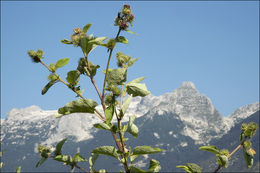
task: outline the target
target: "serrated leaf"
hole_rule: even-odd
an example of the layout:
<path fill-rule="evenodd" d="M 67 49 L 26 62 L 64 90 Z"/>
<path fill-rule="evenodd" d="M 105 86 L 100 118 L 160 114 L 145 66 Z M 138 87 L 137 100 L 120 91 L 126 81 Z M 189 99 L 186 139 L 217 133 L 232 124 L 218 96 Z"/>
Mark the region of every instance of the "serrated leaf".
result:
<path fill-rule="evenodd" d="M 125 114 L 132 100 L 132 96 L 129 96 L 125 101 L 123 105 L 122 110 L 123 116 Z"/>
<path fill-rule="evenodd" d="M 55 65 L 56 69 L 60 68 L 68 64 L 69 60 L 69 58 L 65 58 L 58 60 Z"/>
<path fill-rule="evenodd" d="M 134 116 L 130 116 L 129 119 L 129 121 L 127 126 L 127 130 L 126 131 L 128 132 L 136 138 L 138 137 L 138 135 L 139 131 L 137 126 L 133 123 L 136 117 L 137 116 L 132 115 Z"/>
<path fill-rule="evenodd" d="M 142 77 L 135 79 L 129 82 L 128 84 L 133 83 L 139 83 L 145 79 L 145 77 Z"/>
<path fill-rule="evenodd" d="M 42 90 L 41 94 L 43 95 L 47 93 L 47 92 L 50 88 L 51 87 L 57 82 L 55 81 L 51 81 L 49 82 L 48 82 Z"/>
<path fill-rule="evenodd" d="M 68 39 L 65 39 L 61 40 L 61 43 L 68 44 L 73 44 L 72 41 L 66 40 Z"/>
<path fill-rule="evenodd" d="M 137 83 L 129 83 L 131 84 L 127 84 L 126 88 L 126 92 L 130 95 L 132 95 L 134 97 L 139 96 L 143 97 L 151 93 L 147 90 L 147 89 L 145 84 Z"/>
<path fill-rule="evenodd" d="M 215 154 L 219 154 L 219 151 L 217 147 L 213 146 L 203 146 L 198 149 L 203 150 L 215 153 Z"/>
<path fill-rule="evenodd" d="M 105 113 L 106 120 L 106 124 L 109 124 L 113 118 L 114 112 L 114 106 L 110 106 L 106 108 Z"/>
<path fill-rule="evenodd" d="M 109 69 L 107 73 L 107 82 L 110 84 L 121 84 L 126 81 L 126 73 L 128 71 L 124 68 L 119 68 L 115 69 Z"/>
<path fill-rule="evenodd" d="M 164 150 L 160 149 L 161 148 L 153 148 L 149 146 L 144 145 L 142 146 L 138 146 L 133 149 L 133 155 L 138 155 L 151 154 L 158 153 Z"/>
<path fill-rule="evenodd" d="M 111 128 L 108 124 L 104 123 L 98 123 L 93 125 L 95 128 L 107 130 L 111 130 Z"/>
<path fill-rule="evenodd" d="M 62 140 L 56 145 L 55 152 L 54 151 L 55 155 L 55 156 L 60 155 L 62 154 L 61 150 L 63 145 L 64 145 L 65 141 L 66 143 L 67 138 L 66 138 Z"/>
<path fill-rule="evenodd" d="M 72 101 L 68 103 L 63 107 L 58 109 L 58 114 L 56 114 L 56 118 L 59 118 L 60 116 L 69 114 L 74 113 L 92 113 L 93 115 L 96 106 L 99 105 L 96 102 L 90 99 L 79 99 L 75 101 Z"/>
<path fill-rule="evenodd" d="M 128 40 L 123 36 L 119 36 L 116 41 L 121 43 L 128 44 Z"/>
<path fill-rule="evenodd" d="M 88 161 L 88 160 L 81 156 L 80 153 L 76 153 L 73 158 L 73 161 L 77 163 L 80 162 L 84 162 Z"/>
<path fill-rule="evenodd" d="M 71 72 L 70 70 L 67 74 L 67 78 L 66 79 L 69 84 L 74 85 L 78 85 L 78 84 L 80 77 L 80 72 L 77 70 L 72 70 Z"/>
<path fill-rule="evenodd" d="M 98 147 L 93 150 L 92 149 L 92 153 L 105 155 L 113 157 L 115 157 L 117 160 L 119 156 L 118 151 L 115 147 L 111 146 L 100 146 L 102 147 Z"/>
<path fill-rule="evenodd" d="M 202 171 L 202 169 L 200 168 L 201 167 L 196 164 L 192 163 L 187 163 L 186 165 L 189 171 L 191 171 L 191 173 L 201 173 Z"/>
<path fill-rule="evenodd" d="M 38 167 L 44 163 L 44 162 L 48 159 L 43 157 L 37 162 L 36 167 Z"/>
<path fill-rule="evenodd" d="M 83 28 L 82 32 L 87 33 L 87 32 L 92 25 L 92 23 L 88 23 L 90 24 L 85 25 Z"/>
<path fill-rule="evenodd" d="M 16 168 L 16 169 L 15 173 L 21 173 L 21 168 L 23 167 L 19 166 Z"/>

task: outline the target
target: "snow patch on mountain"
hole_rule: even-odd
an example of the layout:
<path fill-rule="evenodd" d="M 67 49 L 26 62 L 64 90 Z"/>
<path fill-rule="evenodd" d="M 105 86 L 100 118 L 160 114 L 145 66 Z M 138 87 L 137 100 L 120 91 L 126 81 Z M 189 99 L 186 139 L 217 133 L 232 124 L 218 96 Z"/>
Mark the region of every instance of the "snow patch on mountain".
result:
<path fill-rule="evenodd" d="M 132 115 L 139 117 L 145 116 L 145 120 L 152 120 L 156 116 L 173 115 L 177 119 L 182 121 L 184 125 L 184 128 L 177 132 L 170 131 L 169 135 L 175 138 L 180 134 L 188 136 L 194 140 L 196 144 L 206 144 L 210 142 L 212 138 L 219 138 L 225 134 L 235 124 L 258 110 L 259 110 L 259 103 L 252 104 L 238 109 L 228 117 L 224 117 L 217 111 L 208 97 L 199 93 L 195 86 L 192 82 L 183 82 L 181 86 L 172 92 L 157 96 L 149 95 L 143 98 L 139 97 L 134 97 L 124 118 L 124 121 L 128 121 L 128 117 Z M 21 109 L 14 108 L 6 114 L 7 120 L 1 120 L 2 130 L 1 128 L 2 141 L 6 137 L 14 142 L 21 143 L 30 136 L 41 136 L 40 144 L 52 145 L 57 142 L 69 136 L 75 138 L 76 142 L 82 141 L 93 138 L 98 129 L 93 128 L 93 124 L 102 122 L 92 114 L 76 113 L 64 116 L 62 118 L 56 119 L 54 115 L 57 110 L 50 110 L 44 111 L 39 107 L 34 105 L 27 108 Z M 100 105 L 96 108 L 102 113 L 102 108 Z M 157 138 L 161 138 L 157 133 L 152 134 Z M 115 117 L 112 122 L 116 122 Z M 20 139 L 17 141 L 13 141 L 16 139 Z"/>
<path fill-rule="evenodd" d="M 256 112 L 260 110 L 260 104 L 258 101 L 257 103 L 249 104 L 245 106 L 241 107 L 237 109 L 230 115 L 226 118 L 227 123 L 231 124 L 230 125 L 230 127 L 232 127 L 237 123 L 242 122 L 240 121 L 246 118 Z"/>

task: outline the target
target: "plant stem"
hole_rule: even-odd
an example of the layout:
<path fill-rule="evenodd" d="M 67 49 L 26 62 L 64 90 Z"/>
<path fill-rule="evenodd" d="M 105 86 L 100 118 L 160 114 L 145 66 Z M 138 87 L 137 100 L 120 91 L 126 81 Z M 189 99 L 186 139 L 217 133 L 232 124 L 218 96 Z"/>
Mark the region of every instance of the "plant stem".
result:
<path fill-rule="evenodd" d="M 100 92 L 97 86 L 93 76 L 91 74 L 90 77 L 91 81 L 95 88 L 97 92 L 100 99 L 102 100 L 102 97 Z M 87 67 L 90 71 L 90 65 L 88 59 L 88 54 L 84 53 L 85 59 L 87 63 L 87 64 L 88 67 Z"/>
<path fill-rule="evenodd" d="M 80 97 L 85 100 L 87 99 L 75 90 L 69 86 L 69 84 L 67 83 L 62 79 L 60 77 L 57 73 L 52 71 L 45 63 L 40 60 L 40 63 L 43 65 L 51 72 L 58 78 L 58 81 L 62 82 L 64 84 L 70 89 L 74 92 Z M 97 110 L 95 109 L 94 111 L 100 116 L 96 116 L 99 118 L 103 121 L 105 121 L 105 119 L 101 113 Z"/>
<path fill-rule="evenodd" d="M 104 101 L 105 103 L 105 89 L 107 77 L 107 73 L 108 71 L 111 58 L 112 54 L 114 48 L 111 49 L 108 50 L 110 50 L 107 64 L 106 69 L 105 78 L 104 79 L 103 88 L 101 102 L 102 105 L 105 105 Z M 121 31 L 121 29 L 120 27 L 116 36 L 115 40 L 117 40 L 118 37 Z"/>
<path fill-rule="evenodd" d="M 90 173 L 88 171 L 81 167 L 77 165 L 75 165 L 75 167 L 86 173 Z"/>
<path fill-rule="evenodd" d="M 238 149 L 242 147 L 242 143 L 236 147 L 227 157 L 229 159 Z M 214 173 L 217 173 L 221 167 L 221 165 L 217 165 L 219 166 L 215 169 Z"/>

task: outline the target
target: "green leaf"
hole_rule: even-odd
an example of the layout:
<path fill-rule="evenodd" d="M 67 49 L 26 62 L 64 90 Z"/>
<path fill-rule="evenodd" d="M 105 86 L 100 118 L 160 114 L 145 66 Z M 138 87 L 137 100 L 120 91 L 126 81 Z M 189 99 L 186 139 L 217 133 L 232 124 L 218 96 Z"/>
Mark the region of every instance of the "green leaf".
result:
<path fill-rule="evenodd" d="M 37 162 L 36 167 L 38 167 L 44 163 L 44 162 L 48 159 L 43 157 Z"/>
<path fill-rule="evenodd" d="M 56 146 L 55 153 L 54 151 L 55 155 L 55 156 L 60 155 L 62 154 L 61 150 L 63 145 L 67 139 L 66 137 L 65 139 L 61 140 Z"/>
<path fill-rule="evenodd" d="M 146 173 L 146 171 L 141 169 L 134 166 L 130 166 L 130 173 Z"/>
<path fill-rule="evenodd" d="M 83 52 L 87 54 L 88 54 L 89 40 L 87 37 L 84 37 L 80 39 L 80 46 Z"/>
<path fill-rule="evenodd" d="M 215 154 L 219 154 L 219 151 L 217 147 L 213 146 L 203 146 L 198 149 L 203 150 L 215 153 Z"/>
<path fill-rule="evenodd" d="M 122 110 L 123 116 L 125 114 L 132 100 L 132 96 L 129 96 L 125 101 L 123 105 Z"/>
<path fill-rule="evenodd" d="M 219 155 L 217 156 L 218 158 L 217 162 L 223 167 L 227 168 L 228 164 L 228 157 L 225 155 Z"/>
<path fill-rule="evenodd" d="M 121 84 L 126 81 L 126 74 L 127 70 L 124 68 L 119 68 L 115 69 L 109 69 L 107 73 L 107 82 L 113 84 Z"/>
<path fill-rule="evenodd" d="M 201 167 L 196 164 L 192 163 L 187 163 L 186 165 L 189 171 L 191 171 L 191 173 L 201 173 L 202 171 L 202 169 L 200 168 Z"/>
<path fill-rule="evenodd" d="M 160 166 L 158 161 L 154 159 L 150 160 L 150 162 L 149 169 L 147 170 L 143 170 L 134 166 L 131 166 L 130 169 L 130 173 L 156 173 L 160 171 L 161 167 L 162 166 Z"/>
<path fill-rule="evenodd" d="M 244 150 L 243 152 L 245 161 L 246 161 L 247 168 L 250 169 L 252 167 L 253 163 L 253 157 L 250 155 Z"/>
<path fill-rule="evenodd" d="M 51 63 L 49 66 L 49 68 L 51 72 L 55 72 L 56 70 L 56 68 L 55 64 Z"/>
<path fill-rule="evenodd" d="M 89 158 L 89 162 L 90 168 L 89 166 L 90 170 L 93 170 L 94 165 L 99 155 L 100 154 L 92 153 L 91 152 L 91 156 Z"/>
<path fill-rule="evenodd" d="M 52 81 L 48 82 L 42 90 L 41 94 L 44 95 L 46 92 L 47 94 L 47 92 L 50 88 L 51 87 L 57 82 L 55 81 Z"/>
<path fill-rule="evenodd" d="M 66 79 L 69 84 L 74 85 L 78 85 L 78 84 L 80 77 L 80 72 L 77 70 L 72 70 L 74 71 L 69 71 L 67 74 L 67 78 Z"/>
<path fill-rule="evenodd" d="M 56 81 L 58 78 L 56 75 L 52 73 L 53 74 L 48 75 L 48 80 L 52 81 Z"/>
<path fill-rule="evenodd" d="M 55 157 L 54 160 L 61 162 L 62 162 L 68 165 L 73 163 L 73 158 L 69 155 L 59 155 Z"/>
<path fill-rule="evenodd" d="M 161 148 L 153 148 L 149 146 L 143 145 L 145 146 L 138 146 L 133 149 L 133 155 L 138 155 L 151 154 L 158 153 L 164 150 L 160 149 Z"/>
<path fill-rule="evenodd" d="M 73 42 L 66 39 L 64 39 L 60 41 L 62 42 L 60 43 L 69 44 L 73 44 Z"/>
<path fill-rule="evenodd" d="M 138 158 L 140 156 L 138 155 L 130 155 L 130 157 L 129 157 L 131 162 L 132 162 Z"/>
<path fill-rule="evenodd" d="M 88 23 L 90 24 L 85 25 L 82 31 L 82 32 L 87 33 L 87 32 L 92 25 L 92 23 Z"/>
<path fill-rule="evenodd" d="M 116 41 L 121 43 L 128 44 L 128 40 L 123 36 L 119 36 Z"/>
<path fill-rule="evenodd" d="M 155 160 L 156 159 L 151 159 L 150 162 L 149 171 L 154 172 L 158 172 L 162 169 L 161 168 L 159 161 Z"/>
<path fill-rule="evenodd" d="M 145 84 L 137 83 L 129 83 L 131 84 L 127 84 L 126 88 L 126 92 L 130 95 L 132 95 L 134 97 L 139 96 L 143 97 L 151 93 L 147 90 L 147 89 Z"/>
<path fill-rule="evenodd" d="M 177 167 L 176 165 L 176 168 L 180 168 L 184 170 L 188 173 L 192 173 L 187 166 L 182 165 L 178 165 Z"/>
<path fill-rule="evenodd" d="M 80 162 L 85 162 L 88 160 L 86 159 L 79 154 L 81 153 L 76 153 L 74 157 L 73 156 L 73 161 L 77 163 Z"/>
<path fill-rule="evenodd" d="M 60 68 L 66 65 L 67 63 L 68 65 L 69 59 L 70 58 L 65 58 L 58 60 L 55 65 L 56 69 Z"/>
<path fill-rule="evenodd" d="M 111 121 L 113 117 L 114 113 L 114 107 L 112 104 L 111 106 L 107 107 L 105 111 L 106 123 L 107 124 L 109 124 Z"/>
<path fill-rule="evenodd" d="M 128 62 L 128 67 L 131 67 L 136 61 L 140 59 L 141 58 L 131 58 Z"/>
<path fill-rule="evenodd" d="M 133 123 L 136 117 L 137 116 L 132 115 L 134 116 L 130 116 L 129 118 L 128 127 L 127 125 L 127 130 L 126 131 L 128 132 L 136 138 L 138 137 L 138 133 L 139 131 L 137 126 Z"/>
<path fill-rule="evenodd" d="M 139 83 L 145 79 L 145 77 L 142 77 L 135 79 L 129 82 L 128 84 L 133 83 Z"/>
<path fill-rule="evenodd" d="M 96 123 L 98 124 L 94 124 L 93 126 L 99 129 L 110 130 L 111 130 L 111 128 L 108 124 L 104 123 Z"/>
<path fill-rule="evenodd" d="M 108 38 L 106 37 L 98 37 L 94 39 L 89 41 L 89 43 L 101 46 L 106 46 L 108 45 L 102 42 Z"/>
<path fill-rule="evenodd" d="M 133 34 L 137 36 L 137 34 L 127 29 L 128 30 L 124 30 L 127 32 Z"/>
<path fill-rule="evenodd" d="M 102 147 L 98 147 L 93 150 L 92 149 L 92 153 L 105 155 L 109 156 L 114 157 L 117 159 L 119 159 L 119 156 L 118 151 L 115 147 L 111 146 L 100 146 Z"/>
<path fill-rule="evenodd" d="M 58 115 L 57 113 L 56 118 L 59 118 L 60 116 L 69 114 L 74 113 L 92 113 L 93 115 L 96 106 L 99 105 L 96 102 L 90 99 L 79 99 L 75 101 L 72 101 L 68 103 L 63 107 L 58 109 Z"/>
<path fill-rule="evenodd" d="M 21 166 L 19 166 L 18 168 L 17 166 L 15 173 L 20 173 L 21 171 Z"/>

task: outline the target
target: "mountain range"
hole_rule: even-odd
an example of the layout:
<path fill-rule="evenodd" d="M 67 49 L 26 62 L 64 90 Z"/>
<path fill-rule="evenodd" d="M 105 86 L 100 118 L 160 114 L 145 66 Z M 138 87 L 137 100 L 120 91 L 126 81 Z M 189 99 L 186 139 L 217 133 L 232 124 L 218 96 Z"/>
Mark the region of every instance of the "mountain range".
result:
<path fill-rule="evenodd" d="M 200 164 L 204 171 L 212 171 L 217 167 L 215 158 L 211 153 L 207 153 L 198 149 L 201 145 L 215 145 L 221 148 L 234 149 L 239 143 L 239 136 L 241 123 L 253 121 L 259 123 L 259 103 L 253 103 L 237 109 L 230 115 L 226 117 L 222 116 L 206 95 L 200 94 L 192 82 L 183 82 L 181 86 L 172 92 L 157 96 L 149 95 L 143 98 L 137 97 L 133 98 L 129 108 L 125 119 L 128 120 L 127 116 L 133 115 L 137 116 L 135 123 L 139 128 L 139 137 L 136 139 L 129 136 L 130 140 L 126 143 L 133 147 L 140 145 L 148 145 L 164 149 L 163 153 L 140 157 L 135 164 L 144 169 L 149 165 L 149 160 L 153 158 L 160 161 L 162 168 L 161 172 L 171 172 L 182 171 L 175 166 L 187 163 L 195 163 Z M 7 113 L 6 119 L 1 121 L 1 132 L 2 150 L 6 150 L 2 159 L 5 165 L 1 171 L 6 172 L 14 171 L 17 166 L 22 165 L 22 171 L 29 172 L 59 172 L 70 171 L 69 167 L 64 166 L 56 161 L 49 160 L 37 169 L 35 166 L 40 157 L 37 151 L 37 145 L 55 146 L 58 141 L 68 137 L 68 141 L 64 145 L 64 151 L 72 155 L 79 151 L 84 157 L 88 158 L 92 149 L 102 145 L 114 145 L 111 135 L 106 131 L 98 130 L 92 125 L 101 121 L 90 114 L 76 113 L 57 119 L 55 117 L 56 110 L 43 111 L 37 106 L 31 106 L 23 109 L 13 109 Z M 241 152 L 237 152 L 231 159 L 229 168 L 220 171 L 247 171 Z M 119 171 L 121 167 L 116 160 L 104 156 L 99 158 L 96 168 L 108 168 L 107 171 Z M 259 171 L 259 131 L 253 141 L 256 151 L 254 167 L 250 171 Z M 99 105 L 97 109 L 103 109 Z"/>

